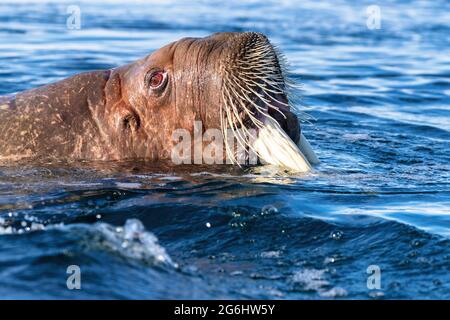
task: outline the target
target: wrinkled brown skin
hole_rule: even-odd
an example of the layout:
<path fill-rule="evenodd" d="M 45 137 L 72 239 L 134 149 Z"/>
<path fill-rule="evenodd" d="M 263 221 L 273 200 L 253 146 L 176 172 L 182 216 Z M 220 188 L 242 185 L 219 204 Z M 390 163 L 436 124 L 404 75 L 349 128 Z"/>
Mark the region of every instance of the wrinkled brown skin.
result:
<path fill-rule="evenodd" d="M 163 159 L 170 159 L 172 147 L 176 142 L 172 140 L 172 134 L 175 129 L 183 128 L 193 132 L 193 124 L 196 119 L 202 121 L 204 128 L 220 128 L 219 110 L 221 98 L 221 64 L 227 63 L 226 57 L 238 48 L 229 45 L 229 38 L 241 36 L 235 33 L 220 33 L 204 38 L 185 38 L 165 46 L 146 57 L 133 63 L 107 71 L 96 71 L 79 74 L 56 83 L 22 92 L 15 95 L 0 97 L 0 163 L 25 159 L 107 160 L 142 159 L 154 160 Z M 168 84 L 162 92 L 154 92 L 146 82 L 146 75 L 157 68 L 166 71 L 168 75 Z M 279 121 L 294 141 L 298 140 L 299 128 L 297 118 L 286 110 L 287 120 L 279 117 Z"/>

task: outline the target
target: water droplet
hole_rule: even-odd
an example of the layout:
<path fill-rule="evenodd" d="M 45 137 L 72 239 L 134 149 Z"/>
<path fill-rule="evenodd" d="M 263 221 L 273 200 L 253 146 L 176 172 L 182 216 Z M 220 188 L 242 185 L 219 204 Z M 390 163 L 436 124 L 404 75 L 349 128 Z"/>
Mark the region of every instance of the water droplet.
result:
<path fill-rule="evenodd" d="M 212 227 L 211 226 L 211 225 L 208 221 L 206 224 L 207 229 L 208 228 Z"/>
<path fill-rule="evenodd" d="M 331 264 L 336 262 L 336 259 L 333 257 L 327 257 L 326 259 L 325 257 L 324 264 Z"/>
<path fill-rule="evenodd" d="M 239 217 L 242 215 L 238 212 L 233 211 L 232 214 L 233 217 Z"/>
<path fill-rule="evenodd" d="M 278 209 L 275 207 L 271 205 L 267 205 L 262 208 L 261 215 L 267 215 L 276 214 L 278 213 Z"/>
<path fill-rule="evenodd" d="M 333 240 L 338 240 L 342 239 L 343 235 L 343 232 L 339 230 L 332 232 L 331 235 L 330 235 Z"/>
<path fill-rule="evenodd" d="M 422 241 L 421 241 L 417 239 L 413 240 L 412 239 L 411 246 L 416 247 L 421 247 L 423 245 Z"/>

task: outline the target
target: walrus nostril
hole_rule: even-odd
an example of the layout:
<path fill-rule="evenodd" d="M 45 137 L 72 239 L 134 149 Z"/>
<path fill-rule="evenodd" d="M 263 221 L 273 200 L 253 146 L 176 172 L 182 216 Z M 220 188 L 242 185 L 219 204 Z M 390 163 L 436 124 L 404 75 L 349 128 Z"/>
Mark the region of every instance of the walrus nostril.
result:
<path fill-rule="evenodd" d="M 122 125 L 123 129 L 127 130 L 129 129 L 133 131 L 134 132 L 138 130 L 140 126 L 140 120 L 138 115 L 134 113 L 131 113 L 127 115 L 122 119 Z"/>

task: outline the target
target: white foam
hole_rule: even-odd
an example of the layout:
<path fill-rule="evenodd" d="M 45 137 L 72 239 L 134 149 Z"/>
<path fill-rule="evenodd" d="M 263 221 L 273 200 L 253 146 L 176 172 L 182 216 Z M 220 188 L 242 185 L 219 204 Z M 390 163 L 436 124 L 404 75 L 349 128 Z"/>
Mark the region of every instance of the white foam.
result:
<path fill-rule="evenodd" d="M 303 290 L 314 291 L 318 293 L 321 297 L 328 298 L 342 297 L 347 295 L 347 291 L 340 287 L 331 287 L 329 290 L 330 284 L 325 278 L 325 270 L 309 269 L 304 269 L 295 273 L 292 278 L 292 281 L 296 284 L 301 286 Z"/>
<path fill-rule="evenodd" d="M 329 283 L 324 277 L 325 270 L 309 269 L 304 269 L 295 273 L 292 278 L 293 282 L 302 286 L 304 290 L 318 291 L 322 291 L 324 287 L 329 285 Z"/>

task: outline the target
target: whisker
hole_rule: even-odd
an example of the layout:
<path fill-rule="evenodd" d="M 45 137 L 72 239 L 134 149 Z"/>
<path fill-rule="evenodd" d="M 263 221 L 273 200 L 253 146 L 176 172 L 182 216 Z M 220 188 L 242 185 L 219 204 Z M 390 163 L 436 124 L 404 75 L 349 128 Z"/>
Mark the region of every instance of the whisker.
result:
<path fill-rule="evenodd" d="M 268 113 L 271 109 L 279 113 L 285 118 L 287 117 L 282 106 L 286 107 L 290 110 L 295 110 L 301 122 L 310 123 L 316 119 L 299 108 L 303 105 L 301 92 L 302 86 L 296 82 L 289 72 L 288 64 L 285 57 L 276 46 L 272 45 L 267 38 L 260 37 L 255 39 L 240 52 L 238 57 L 233 57 L 234 63 L 224 68 L 225 74 L 223 81 L 222 104 L 220 112 L 221 129 L 225 139 L 225 149 L 232 162 L 239 164 L 234 146 L 230 146 L 228 138 L 236 139 L 238 145 L 244 148 L 246 152 L 252 151 L 259 156 L 260 155 L 249 140 L 255 136 L 250 132 L 250 128 L 263 129 L 265 126 L 263 118 L 274 123 L 279 123 Z M 287 96 L 287 102 L 281 101 L 279 95 Z M 230 133 L 234 137 L 229 137 Z"/>

